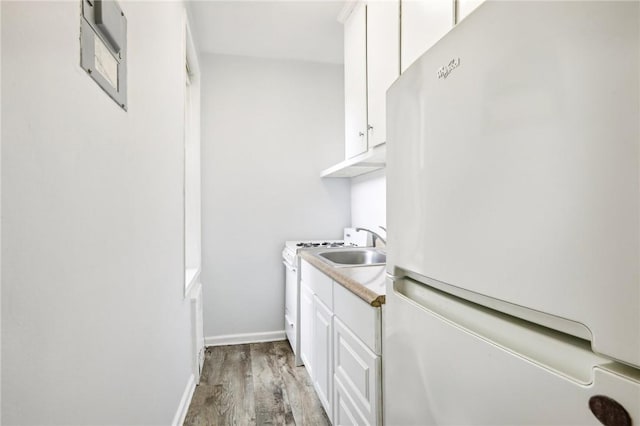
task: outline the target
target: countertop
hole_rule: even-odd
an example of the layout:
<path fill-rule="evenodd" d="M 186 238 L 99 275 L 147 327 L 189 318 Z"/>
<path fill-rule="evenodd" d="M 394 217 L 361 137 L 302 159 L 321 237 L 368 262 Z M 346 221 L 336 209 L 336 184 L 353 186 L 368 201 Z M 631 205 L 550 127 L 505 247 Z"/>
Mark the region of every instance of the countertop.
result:
<path fill-rule="evenodd" d="M 336 282 L 346 288 L 372 306 L 379 307 L 385 303 L 385 295 L 386 291 L 385 280 L 386 265 L 368 266 L 335 267 L 321 258 L 316 254 L 328 250 L 324 248 L 321 249 L 314 249 L 304 250 L 300 252 L 300 256 L 309 263 L 331 278 Z"/>

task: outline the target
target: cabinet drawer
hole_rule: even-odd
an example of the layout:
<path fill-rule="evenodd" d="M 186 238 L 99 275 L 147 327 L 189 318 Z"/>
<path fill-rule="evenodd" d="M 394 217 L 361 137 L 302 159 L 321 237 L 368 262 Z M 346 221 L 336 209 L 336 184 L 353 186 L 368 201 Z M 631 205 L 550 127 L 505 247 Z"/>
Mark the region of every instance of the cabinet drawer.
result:
<path fill-rule="evenodd" d="M 334 313 L 344 324 L 376 354 L 381 354 L 381 313 L 380 308 L 374 307 L 368 304 L 350 291 L 337 283 L 334 283 Z"/>
<path fill-rule="evenodd" d="M 336 317 L 334 317 L 334 373 L 336 382 L 340 381 L 357 409 L 364 417 L 367 424 L 377 424 L 379 417 L 378 413 L 381 407 L 380 401 L 381 397 L 381 363 L 380 358 L 368 348 Z"/>
<path fill-rule="evenodd" d="M 330 278 L 310 264 L 303 260 L 301 263 L 301 279 L 303 283 L 307 285 L 314 294 L 331 310 L 333 309 L 333 282 Z"/>

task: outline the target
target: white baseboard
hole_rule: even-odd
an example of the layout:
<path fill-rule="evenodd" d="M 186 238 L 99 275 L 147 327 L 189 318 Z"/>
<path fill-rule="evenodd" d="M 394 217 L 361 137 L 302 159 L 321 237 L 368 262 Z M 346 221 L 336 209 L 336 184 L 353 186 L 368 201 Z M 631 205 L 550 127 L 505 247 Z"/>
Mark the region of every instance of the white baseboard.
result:
<path fill-rule="evenodd" d="M 195 380 L 195 376 L 191 374 L 188 381 L 172 423 L 172 426 L 179 426 L 183 425 L 189 406 L 195 390 L 196 385 Z"/>
<path fill-rule="evenodd" d="M 286 335 L 284 330 L 280 330 L 278 331 L 254 333 L 237 334 L 205 337 L 205 346 L 217 346 L 241 344 L 252 343 L 277 341 L 286 340 Z"/>

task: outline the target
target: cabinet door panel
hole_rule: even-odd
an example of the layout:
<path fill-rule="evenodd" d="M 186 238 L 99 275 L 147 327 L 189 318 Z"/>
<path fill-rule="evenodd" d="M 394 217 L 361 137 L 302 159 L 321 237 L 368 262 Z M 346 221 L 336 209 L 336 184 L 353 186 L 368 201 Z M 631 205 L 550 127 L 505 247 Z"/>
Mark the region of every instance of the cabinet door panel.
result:
<path fill-rule="evenodd" d="M 301 288 L 300 301 L 301 316 L 300 317 L 301 324 L 300 325 L 300 350 L 301 352 L 300 357 L 312 380 L 314 376 L 313 365 L 314 343 L 313 345 L 314 335 L 313 324 L 314 310 L 313 295 L 310 289 L 302 282 Z"/>
<path fill-rule="evenodd" d="M 386 142 L 386 91 L 399 75 L 400 67 L 399 51 L 400 47 L 400 17 L 399 10 L 400 4 L 399 0 L 380 0 L 367 3 L 367 64 L 368 96 L 367 100 L 368 104 L 368 144 L 370 148 Z"/>
<path fill-rule="evenodd" d="M 454 0 L 403 0 L 402 5 L 401 44 L 401 67 L 403 72 L 419 57 L 451 29 L 453 25 Z"/>
<path fill-rule="evenodd" d="M 333 314 L 322 302 L 317 296 L 314 296 L 314 363 L 315 375 L 313 380 L 316 391 L 329 417 L 332 417 L 332 393 L 333 371 L 332 350 L 333 330 L 332 326 Z"/>
<path fill-rule="evenodd" d="M 335 380 L 334 405 L 335 403 L 334 423 L 333 421 L 334 426 L 351 426 L 370 425 L 371 423 L 359 412 L 345 388 L 337 377 Z"/>
<path fill-rule="evenodd" d="M 381 405 L 381 363 L 380 358 L 370 350 L 341 322 L 339 318 L 334 317 L 334 372 L 336 379 L 343 383 L 345 390 L 350 396 L 358 410 L 366 419 L 369 424 L 378 424 L 381 417 L 379 413 Z"/>
<path fill-rule="evenodd" d="M 344 27 L 344 52 L 345 62 L 344 67 L 345 83 L 345 158 L 348 159 L 362 153 L 367 150 L 367 118 L 366 114 L 367 102 L 367 91 L 366 74 L 367 70 L 366 59 L 366 6 L 360 2 L 355 8 L 345 22 Z"/>

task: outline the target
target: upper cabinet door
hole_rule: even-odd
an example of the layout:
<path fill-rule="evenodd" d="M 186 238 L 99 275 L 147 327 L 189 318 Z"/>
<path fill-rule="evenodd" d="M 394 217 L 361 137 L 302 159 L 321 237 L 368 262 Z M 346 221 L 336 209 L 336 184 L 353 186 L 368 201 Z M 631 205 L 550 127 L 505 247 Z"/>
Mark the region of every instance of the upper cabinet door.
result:
<path fill-rule="evenodd" d="M 401 31 L 401 67 L 403 72 L 419 57 L 443 36 L 453 27 L 454 19 L 454 0 L 402 0 Z"/>
<path fill-rule="evenodd" d="M 370 147 L 379 145 L 386 142 L 386 91 L 399 75 L 400 69 L 400 27 L 400 4 L 399 0 L 368 1 L 366 16 L 367 63 L 368 95 L 368 143 Z"/>
<path fill-rule="evenodd" d="M 345 62 L 344 66 L 345 82 L 345 158 L 348 159 L 367 151 L 367 86 L 366 77 L 367 69 L 366 46 L 366 6 L 360 2 L 351 13 L 344 23 L 344 52 Z"/>
<path fill-rule="evenodd" d="M 481 4 L 486 0 L 457 0 L 457 23 L 463 19 L 473 11 Z"/>

